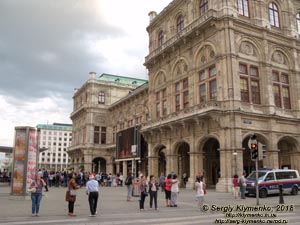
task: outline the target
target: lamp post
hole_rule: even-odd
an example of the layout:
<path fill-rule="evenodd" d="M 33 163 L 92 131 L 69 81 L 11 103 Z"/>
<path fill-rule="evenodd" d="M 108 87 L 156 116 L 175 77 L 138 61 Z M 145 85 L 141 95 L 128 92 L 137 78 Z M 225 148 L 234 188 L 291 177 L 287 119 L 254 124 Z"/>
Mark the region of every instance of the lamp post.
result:
<path fill-rule="evenodd" d="M 237 175 L 237 152 L 233 152 L 234 160 L 234 172 L 235 174 L 233 175 Z"/>

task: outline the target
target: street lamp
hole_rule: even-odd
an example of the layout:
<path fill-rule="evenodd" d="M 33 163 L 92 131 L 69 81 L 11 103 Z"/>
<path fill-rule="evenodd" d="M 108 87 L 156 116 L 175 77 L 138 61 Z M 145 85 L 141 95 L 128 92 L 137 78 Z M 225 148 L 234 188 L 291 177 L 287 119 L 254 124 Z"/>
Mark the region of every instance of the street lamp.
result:
<path fill-rule="evenodd" d="M 238 153 L 237 152 L 233 152 L 234 160 L 234 170 L 235 174 L 233 175 L 237 175 L 237 155 Z"/>

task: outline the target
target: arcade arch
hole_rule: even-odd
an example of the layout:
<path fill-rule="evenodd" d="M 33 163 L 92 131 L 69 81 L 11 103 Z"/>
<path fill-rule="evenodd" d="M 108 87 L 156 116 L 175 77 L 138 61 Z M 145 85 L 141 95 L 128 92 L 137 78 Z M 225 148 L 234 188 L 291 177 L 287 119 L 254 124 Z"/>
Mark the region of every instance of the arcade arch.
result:
<path fill-rule="evenodd" d="M 94 158 L 92 161 L 92 172 L 95 173 L 106 172 L 106 165 L 107 163 L 105 159 L 101 157 L 96 157 L 98 158 Z"/>
<path fill-rule="evenodd" d="M 203 172 L 207 186 L 215 186 L 218 182 L 220 175 L 220 167 L 221 169 L 220 162 L 220 146 L 219 141 L 215 138 L 209 138 L 204 142 L 202 153 L 203 151 Z"/>

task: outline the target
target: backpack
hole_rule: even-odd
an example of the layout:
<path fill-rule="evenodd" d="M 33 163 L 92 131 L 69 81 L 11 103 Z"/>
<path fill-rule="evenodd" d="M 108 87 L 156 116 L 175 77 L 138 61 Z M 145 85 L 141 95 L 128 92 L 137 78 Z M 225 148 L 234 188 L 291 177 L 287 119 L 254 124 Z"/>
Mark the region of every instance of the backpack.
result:
<path fill-rule="evenodd" d="M 132 177 L 128 176 L 125 181 L 125 185 L 129 185 L 133 182 L 131 182 L 131 178 Z"/>

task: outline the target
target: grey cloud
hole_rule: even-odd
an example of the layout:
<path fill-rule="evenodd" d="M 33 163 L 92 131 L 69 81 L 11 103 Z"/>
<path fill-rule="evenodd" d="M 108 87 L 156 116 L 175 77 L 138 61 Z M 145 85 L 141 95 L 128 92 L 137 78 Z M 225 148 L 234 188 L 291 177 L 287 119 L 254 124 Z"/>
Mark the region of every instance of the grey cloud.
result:
<path fill-rule="evenodd" d="M 105 63 L 105 56 L 99 56 L 97 58 L 89 53 L 86 44 L 86 37 L 92 37 L 97 40 L 104 39 L 108 37 L 117 37 L 125 34 L 122 30 L 107 25 L 104 20 L 98 19 L 100 15 L 95 15 L 96 11 L 92 8 L 96 0 L 85 1 L 67 0 L 61 0 L 57 1 L 49 0 L 29 0 L 25 1 L 13 0 L 0 0 L 0 16 L 1 14 L 0 27 L 1 32 L 0 41 L 0 74 L 1 78 L 0 87 L 0 94 L 19 96 L 19 98 L 38 97 L 46 96 L 50 93 L 60 92 L 63 97 L 71 99 L 74 87 L 79 87 L 87 80 L 89 71 L 110 72 L 108 71 L 102 71 L 100 65 Z"/>

